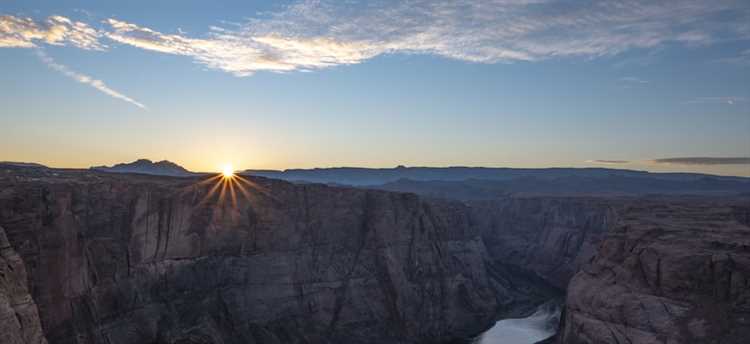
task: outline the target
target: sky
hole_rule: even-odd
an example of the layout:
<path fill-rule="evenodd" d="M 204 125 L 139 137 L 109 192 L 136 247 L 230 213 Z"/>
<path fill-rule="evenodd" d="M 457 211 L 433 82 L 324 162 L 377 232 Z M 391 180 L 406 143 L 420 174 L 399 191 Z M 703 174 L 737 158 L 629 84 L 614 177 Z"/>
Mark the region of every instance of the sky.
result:
<path fill-rule="evenodd" d="M 90 167 L 139 159 L 170 160 L 196 171 L 217 171 L 228 162 L 237 168 L 272 169 L 349 166 L 379 167 L 408 166 L 606 167 L 663 171 L 685 171 L 750 176 L 750 3 L 746 1 L 637 1 L 467 0 L 359 1 L 69 1 L 3 0 L 0 9 L 0 160 L 37 162 L 56 167 Z"/>

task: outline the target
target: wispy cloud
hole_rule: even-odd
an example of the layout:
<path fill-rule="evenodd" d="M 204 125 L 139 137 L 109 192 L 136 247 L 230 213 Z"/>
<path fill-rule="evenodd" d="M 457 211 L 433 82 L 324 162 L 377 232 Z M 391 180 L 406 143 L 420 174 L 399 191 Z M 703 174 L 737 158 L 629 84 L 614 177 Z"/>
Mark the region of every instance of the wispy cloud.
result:
<path fill-rule="evenodd" d="M 750 157 L 678 157 L 676 158 L 665 158 L 652 160 L 651 162 L 659 164 L 691 165 L 739 165 L 750 164 Z"/>
<path fill-rule="evenodd" d="M 204 39 L 189 38 L 178 34 L 166 34 L 133 24 L 108 18 L 107 23 L 112 27 L 112 31 L 106 33 L 107 37 L 117 42 L 148 50 L 164 53 L 189 56 L 208 67 L 229 72 L 239 76 L 246 76 L 260 70 L 283 72 L 301 69 L 312 69 L 344 64 L 358 63 L 367 58 L 372 57 L 374 53 L 368 53 L 366 44 L 361 43 L 340 41 L 324 37 L 315 37 L 304 39 L 287 37 L 276 34 L 250 36 L 213 27 L 210 38 Z"/>
<path fill-rule="evenodd" d="M 115 30 L 109 37 L 119 42 L 147 49 L 192 56 L 201 63 L 239 75 L 248 75 L 259 70 L 283 71 L 320 68 L 344 64 L 358 63 L 376 56 L 389 53 L 433 54 L 465 61 L 484 63 L 539 60 L 554 57 L 577 56 L 592 57 L 617 54 L 632 49 L 656 47 L 669 42 L 679 42 L 692 45 L 707 44 L 719 40 L 720 27 L 705 24 L 712 16 L 724 10 L 737 7 L 737 2 L 728 1 L 709 4 L 699 1 L 685 1 L 677 3 L 602 1 L 593 5 L 555 2 L 543 0 L 459 1 L 435 1 L 419 0 L 407 2 L 376 2 L 361 6 L 347 6 L 347 2 L 303 1 L 231 29 L 214 27 L 205 38 L 196 40 L 179 35 L 166 35 L 132 24 L 109 20 Z M 748 18 L 747 13 L 741 13 L 741 17 Z"/>
<path fill-rule="evenodd" d="M 624 160 L 589 160 L 585 161 L 588 163 L 601 164 L 613 164 L 611 165 L 618 164 L 626 164 L 630 163 L 630 161 Z"/>
<path fill-rule="evenodd" d="M 102 38 L 154 52 L 187 56 L 208 67 L 245 77 L 259 71 L 282 72 L 325 68 L 340 65 L 355 64 L 383 54 L 431 54 L 459 60 L 481 63 L 534 61 L 558 57 L 578 56 L 587 58 L 616 55 L 629 50 L 654 48 L 674 43 L 690 46 L 701 46 L 727 40 L 750 38 L 750 8 L 741 0 L 626 1 L 566 2 L 546 0 L 493 0 L 479 1 L 417 0 L 401 2 L 381 1 L 372 2 L 311 0 L 298 2 L 227 27 L 211 27 L 204 35 L 188 36 L 183 32 L 163 33 L 142 25 L 112 18 L 105 20 L 103 27 L 96 30 L 84 24 L 56 16 L 38 24 L 31 19 L 5 16 L 0 19 L 0 45 L 10 47 L 32 47 L 38 42 L 53 44 L 68 44 L 87 49 L 104 49 Z M 731 10 L 732 17 L 721 16 Z"/>
<path fill-rule="evenodd" d="M 22 18 L 4 15 L 6 16 L 0 16 L 0 47 L 8 47 L 31 48 L 35 47 L 38 42 L 54 45 L 71 45 L 82 49 L 91 50 L 103 50 L 107 47 L 99 41 L 101 34 L 95 29 L 84 23 L 71 20 L 61 16 L 51 16 L 42 22 L 37 22 L 30 18 Z"/>
<path fill-rule="evenodd" d="M 738 55 L 730 57 L 722 58 L 715 61 L 717 62 L 735 64 L 742 65 L 746 65 L 750 64 L 750 48 L 739 53 Z"/>
<path fill-rule="evenodd" d="M 107 86 L 103 81 L 95 79 L 91 77 L 72 70 L 66 66 L 57 63 L 43 51 L 37 48 L 36 52 L 37 56 L 48 66 L 52 69 L 59 72 L 68 77 L 76 81 L 90 86 L 105 94 L 106 94 L 114 98 L 122 100 L 132 104 L 142 109 L 147 109 L 147 107 L 141 103 Z"/>
<path fill-rule="evenodd" d="M 649 81 L 636 77 L 631 77 L 623 77 L 619 79 L 620 82 L 632 84 L 645 84 L 649 83 Z"/>
<path fill-rule="evenodd" d="M 731 96 L 723 96 L 721 97 L 697 97 L 693 99 L 686 102 L 686 103 L 691 104 L 724 104 L 733 105 L 739 103 L 747 101 L 747 99 L 743 97 Z"/>

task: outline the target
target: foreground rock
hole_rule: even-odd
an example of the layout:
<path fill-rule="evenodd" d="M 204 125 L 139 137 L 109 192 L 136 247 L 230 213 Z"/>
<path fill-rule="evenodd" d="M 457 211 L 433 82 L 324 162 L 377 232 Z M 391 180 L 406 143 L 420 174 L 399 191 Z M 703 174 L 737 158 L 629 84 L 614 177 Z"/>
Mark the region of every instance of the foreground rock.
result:
<path fill-rule="evenodd" d="M 8 344 L 45 344 L 46 342 L 40 322 L 37 308 L 28 290 L 26 268 L 21 258 L 9 243 L 4 229 L 0 226 L 0 342 Z"/>
<path fill-rule="evenodd" d="M 465 206 L 457 203 L 425 203 L 414 195 L 310 185 L 298 186 L 285 182 L 260 179 L 225 185 L 221 181 L 74 172 L 39 175 L 37 171 L 25 173 L 6 173 L 0 179 L 0 222 L 9 238 L 3 252 L 17 271 L 27 268 L 29 287 L 36 301 L 46 337 L 52 343 L 351 343 L 395 343 L 440 342 L 476 334 L 493 322 L 497 306 L 496 287 L 513 290 L 502 281 L 493 284 L 485 266 L 486 252 L 478 231 L 470 225 Z M 27 279 L 19 273 L 5 277 L 3 290 L 10 290 L 10 310 L 1 304 L 3 315 L 16 313 L 22 321 L 21 328 L 6 318 L 1 325 L 26 343 L 41 343 L 44 339 L 38 329 L 25 323 L 36 314 L 23 287 Z"/>
<path fill-rule="evenodd" d="M 687 200 L 679 202 L 652 201 L 629 205 L 623 210 L 621 219 L 604 240 L 591 264 L 585 266 L 573 279 L 568 288 L 564 323 L 559 341 L 563 343 L 713 343 L 731 344 L 747 343 L 750 336 L 750 227 L 750 201 L 721 201 Z"/>

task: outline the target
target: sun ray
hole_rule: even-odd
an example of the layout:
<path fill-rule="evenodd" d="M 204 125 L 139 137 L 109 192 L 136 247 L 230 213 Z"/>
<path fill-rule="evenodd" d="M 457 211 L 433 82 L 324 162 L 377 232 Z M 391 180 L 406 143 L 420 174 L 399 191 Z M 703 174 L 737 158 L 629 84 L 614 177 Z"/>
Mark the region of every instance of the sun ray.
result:
<path fill-rule="evenodd" d="M 272 199 L 276 199 L 267 190 L 267 188 L 244 176 L 234 173 L 230 165 L 227 165 L 222 172 L 194 183 L 184 188 L 185 191 L 192 191 L 198 196 L 204 185 L 210 185 L 210 188 L 197 204 L 197 206 L 204 206 L 206 203 L 215 201 L 215 206 L 224 208 L 228 206 L 235 209 L 242 205 L 244 201 L 251 202 L 258 196 L 261 195 Z"/>
<path fill-rule="evenodd" d="M 223 206 L 225 197 L 226 195 L 227 183 L 227 179 L 225 178 L 223 179 L 222 179 L 220 183 L 221 185 L 221 189 L 219 195 L 219 205 L 222 206 Z"/>
<path fill-rule="evenodd" d="M 267 190 L 266 188 L 240 175 L 235 175 L 236 180 L 237 179 L 240 184 L 244 184 L 251 189 L 255 190 L 264 195 L 270 198 L 274 198 Z"/>
<path fill-rule="evenodd" d="M 229 188 L 229 192 L 231 199 L 232 203 L 232 207 L 235 208 L 237 207 L 237 197 L 234 186 L 236 183 L 234 179 L 229 179 L 227 185 L 228 183 Z"/>
<path fill-rule="evenodd" d="M 214 179 L 218 180 L 218 182 L 214 184 L 208 192 L 199 203 L 198 205 L 200 206 L 204 204 L 210 200 L 219 188 L 222 185 L 221 180 L 219 180 L 220 176 L 216 176 L 207 180 L 214 180 Z M 199 185 L 201 184 L 203 183 L 199 183 Z"/>
<path fill-rule="evenodd" d="M 217 174 L 198 183 L 198 185 L 201 185 L 210 183 L 217 180 L 221 178 L 221 177 L 222 176 Z"/>
<path fill-rule="evenodd" d="M 236 180 L 238 181 L 236 184 L 240 192 L 244 197 L 247 201 L 251 201 L 251 195 L 249 192 L 241 182 L 241 177 Z"/>
<path fill-rule="evenodd" d="M 206 178 L 197 182 L 191 183 L 181 188 L 180 189 L 181 192 L 194 191 L 199 186 L 203 185 L 208 184 L 220 178 L 220 175 L 215 175 L 208 178 Z"/>

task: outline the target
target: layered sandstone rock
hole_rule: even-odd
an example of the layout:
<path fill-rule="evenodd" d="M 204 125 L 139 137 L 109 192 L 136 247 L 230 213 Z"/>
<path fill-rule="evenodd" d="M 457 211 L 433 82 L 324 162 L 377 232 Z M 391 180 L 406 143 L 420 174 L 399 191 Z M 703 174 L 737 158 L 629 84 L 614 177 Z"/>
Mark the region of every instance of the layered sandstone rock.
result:
<path fill-rule="evenodd" d="M 471 202 L 471 210 L 474 224 L 481 233 L 491 259 L 496 264 L 514 267 L 537 276 L 558 289 L 564 290 L 572 277 L 581 265 L 586 262 L 595 254 L 597 246 L 609 229 L 618 219 L 618 210 L 630 200 L 581 197 L 524 197 L 487 201 Z"/>
<path fill-rule="evenodd" d="M 284 182 L 261 179 L 235 184 L 218 184 L 218 180 L 187 179 L 66 172 L 38 176 L 12 173 L 0 179 L 0 223 L 7 231 L 10 247 L 22 256 L 47 339 L 52 343 L 319 343 L 330 342 L 363 343 L 442 341 L 470 336 L 487 327 L 494 318 L 498 303 L 485 266 L 486 252 L 478 231 L 470 223 L 466 207 L 456 203 L 425 203 L 414 195 L 310 185 L 300 186 Z M 39 331 L 34 332 L 22 343 L 43 342 Z M 14 276 L 11 283 L 24 284 L 26 277 Z M 20 304 L 17 300 L 10 303 L 17 315 Z M 27 337 L 26 328 L 11 331 Z"/>
<path fill-rule="evenodd" d="M 627 206 L 622 213 L 621 220 L 602 243 L 592 263 L 585 266 L 573 279 L 568 288 L 566 309 L 559 341 L 563 343 L 747 343 L 750 336 L 750 232 L 748 217 L 750 213 L 750 201 L 666 200 L 642 200 Z"/>
<path fill-rule="evenodd" d="M 437 343 L 473 336 L 499 317 L 528 315 L 537 305 L 568 289 L 559 343 L 741 343 L 749 337 L 750 207 L 747 200 L 656 198 L 572 198 L 526 197 L 464 203 L 422 199 L 412 194 L 310 185 L 300 185 L 260 178 L 224 185 L 218 179 L 154 177 L 40 169 L 0 170 L 0 273 L 0 329 L 9 343 L 103 343 L 112 344 L 147 343 Z"/>
<path fill-rule="evenodd" d="M 0 226 L 0 342 L 10 344 L 47 344 L 39 319 L 37 307 L 28 290 L 26 270 L 23 261 L 10 244 L 8 240 L 4 229 Z"/>

